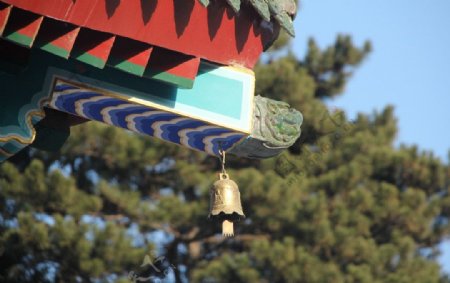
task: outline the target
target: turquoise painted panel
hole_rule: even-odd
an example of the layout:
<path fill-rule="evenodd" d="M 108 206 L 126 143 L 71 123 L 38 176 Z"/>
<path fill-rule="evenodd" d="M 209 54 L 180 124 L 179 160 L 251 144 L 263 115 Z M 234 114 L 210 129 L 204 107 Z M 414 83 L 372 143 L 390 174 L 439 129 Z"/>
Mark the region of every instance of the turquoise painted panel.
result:
<path fill-rule="evenodd" d="M 241 117 L 242 102 L 244 94 L 244 82 L 239 78 L 236 79 L 224 76 L 225 71 L 216 70 L 209 68 L 200 71 L 195 81 L 194 88 L 190 89 L 178 89 L 177 94 L 176 103 L 178 108 L 183 108 L 182 104 L 217 113 L 236 119 L 240 119 Z"/>

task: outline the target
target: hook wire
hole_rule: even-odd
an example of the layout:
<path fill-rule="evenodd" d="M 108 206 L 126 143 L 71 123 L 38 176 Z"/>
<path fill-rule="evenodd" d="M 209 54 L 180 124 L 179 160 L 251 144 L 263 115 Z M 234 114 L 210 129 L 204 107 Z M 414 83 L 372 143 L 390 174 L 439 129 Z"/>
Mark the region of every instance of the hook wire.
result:
<path fill-rule="evenodd" d="M 220 173 L 225 174 L 226 174 L 225 166 L 226 158 L 226 152 L 221 149 L 219 151 L 220 156 L 219 157 L 220 163 L 221 161 L 222 172 Z"/>

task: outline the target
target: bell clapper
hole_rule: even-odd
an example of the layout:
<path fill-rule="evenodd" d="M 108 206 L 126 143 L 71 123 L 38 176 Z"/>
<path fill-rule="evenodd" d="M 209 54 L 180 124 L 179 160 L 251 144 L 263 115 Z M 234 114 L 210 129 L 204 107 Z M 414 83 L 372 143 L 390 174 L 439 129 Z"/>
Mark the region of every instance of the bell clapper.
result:
<path fill-rule="evenodd" d="M 230 237 L 234 236 L 234 226 L 233 222 L 232 222 L 228 220 L 224 220 L 222 223 L 222 235 L 225 237 Z"/>

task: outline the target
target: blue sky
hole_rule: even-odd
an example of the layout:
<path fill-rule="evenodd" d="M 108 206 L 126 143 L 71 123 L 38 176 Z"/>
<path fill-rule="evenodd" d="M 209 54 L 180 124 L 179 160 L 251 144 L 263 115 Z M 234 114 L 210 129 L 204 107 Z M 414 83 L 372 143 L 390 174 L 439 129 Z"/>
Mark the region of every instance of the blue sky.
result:
<path fill-rule="evenodd" d="M 338 33 L 352 35 L 355 43 L 361 45 L 367 39 L 372 40 L 373 52 L 355 73 L 343 96 L 330 102 L 329 106 L 343 108 L 353 119 L 358 112 L 370 113 L 374 110 L 381 110 L 388 104 L 394 105 L 399 127 L 397 144 L 417 144 L 423 150 L 433 151 L 443 162 L 448 162 L 448 153 L 450 149 L 450 19 L 450 1 L 446 0 L 421 1 L 401 0 L 374 0 L 370 1 L 356 0 L 302 0 L 299 12 L 295 21 L 296 35 L 293 44 L 294 51 L 300 56 L 304 54 L 309 36 L 314 38 L 323 49 L 334 41 Z M 439 259 L 445 271 L 450 274 L 450 240 L 441 246 L 445 253 Z"/>

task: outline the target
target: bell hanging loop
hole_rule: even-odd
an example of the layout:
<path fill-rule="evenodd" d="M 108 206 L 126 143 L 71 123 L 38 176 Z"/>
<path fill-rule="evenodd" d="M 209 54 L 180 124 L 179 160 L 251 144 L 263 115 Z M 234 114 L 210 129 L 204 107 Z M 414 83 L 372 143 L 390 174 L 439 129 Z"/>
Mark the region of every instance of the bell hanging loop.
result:
<path fill-rule="evenodd" d="M 219 179 L 221 180 L 225 180 L 230 178 L 229 177 L 227 173 L 220 173 L 219 175 Z"/>

